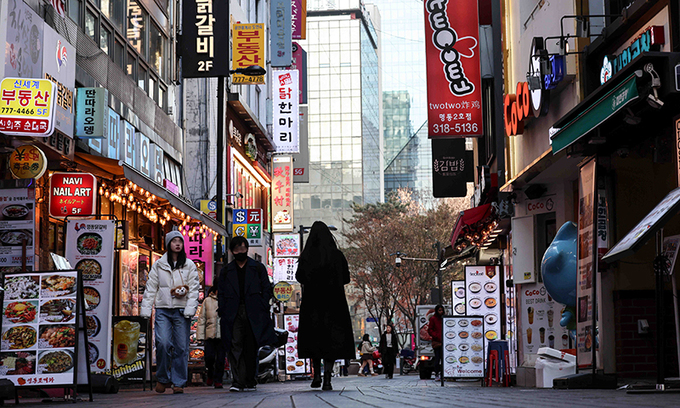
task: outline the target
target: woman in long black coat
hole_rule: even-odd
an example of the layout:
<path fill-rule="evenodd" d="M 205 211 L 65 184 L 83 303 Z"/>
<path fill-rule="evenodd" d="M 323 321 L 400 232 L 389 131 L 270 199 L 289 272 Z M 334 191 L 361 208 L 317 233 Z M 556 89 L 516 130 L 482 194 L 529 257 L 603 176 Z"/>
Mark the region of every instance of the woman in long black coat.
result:
<path fill-rule="evenodd" d="M 302 295 L 298 339 L 298 353 L 300 358 L 311 358 L 314 369 L 314 378 L 311 385 L 315 389 L 321 386 L 320 362 L 323 358 L 325 369 L 322 390 L 332 390 L 331 379 L 333 363 L 338 359 L 351 359 L 355 357 L 353 334 L 349 310 L 343 286 L 351 282 L 347 260 L 339 249 L 331 232 L 323 222 L 317 221 L 313 225 L 299 261 L 296 278 L 302 285 Z"/>

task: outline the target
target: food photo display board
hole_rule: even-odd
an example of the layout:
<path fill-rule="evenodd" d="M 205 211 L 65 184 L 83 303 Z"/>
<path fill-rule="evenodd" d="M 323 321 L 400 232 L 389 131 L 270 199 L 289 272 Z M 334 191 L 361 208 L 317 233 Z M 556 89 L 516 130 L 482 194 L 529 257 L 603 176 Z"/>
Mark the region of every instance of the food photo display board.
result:
<path fill-rule="evenodd" d="M 443 361 L 444 377 L 449 378 L 483 378 L 485 370 L 484 357 L 486 348 L 484 338 L 485 331 L 484 316 L 443 316 Z"/>
<path fill-rule="evenodd" d="M 466 278 L 467 300 L 466 307 L 467 315 L 479 315 L 484 316 L 485 326 L 485 331 L 484 336 L 487 341 L 492 340 L 496 340 L 501 338 L 501 325 L 500 321 L 501 313 L 500 295 L 501 291 L 500 286 L 500 268 L 497 266 L 466 266 L 465 274 Z"/>
<path fill-rule="evenodd" d="M 16 272 L 21 270 L 22 262 L 22 249 L 23 241 L 26 240 L 26 266 L 28 271 L 34 270 L 34 247 L 33 243 L 35 238 L 35 188 L 17 188 L 13 189 L 0 189 L 0 272 Z"/>
<path fill-rule="evenodd" d="M 462 316 L 466 314 L 466 284 L 464 280 L 462 281 L 451 281 L 452 299 L 452 310 L 454 316 Z"/>
<path fill-rule="evenodd" d="M 308 359 L 300 359 L 298 355 L 298 341 L 297 341 L 299 322 L 299 314 L 293 314 L 291 315 L 285 315 L 284 318 L 285 329 L 288 331 L 289 335 L 287 344 L 285 346 L 285 355 L 286 373 L 287 375 L 294 374 L 308 374 L 310 371 L 310 363 Z"/>
<path fill-rule="evenodd" d="M 0 344 L 0 378 L 10 379 L 16 386 L 37 387 L 62 386 L 75 387 L 77 375 L 78 357 L 84 358 L 85 352 L 83 348 L 78 353 L 78 346 L 84 347 L 88 344 L 84 341 L 79 345 L 77 323 L 82 303 L 78 271 L 51 271 L 49 272 L 17 273 L 6 273 L 3 280 L 5 293 L 2 309 L 2 332 Z"/>

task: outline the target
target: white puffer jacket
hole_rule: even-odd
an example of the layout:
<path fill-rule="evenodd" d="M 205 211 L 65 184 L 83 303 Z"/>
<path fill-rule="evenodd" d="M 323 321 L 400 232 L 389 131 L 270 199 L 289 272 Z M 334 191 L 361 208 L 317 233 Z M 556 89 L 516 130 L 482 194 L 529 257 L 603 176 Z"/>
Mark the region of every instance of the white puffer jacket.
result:
<path fill-rule="evenodd" d="M 197 309 L 200 286 L 198 271 L 193 261 L 187 259 L 183 267 L 179 269 L 172 270 L 167 260 L 167 252 L 156 262 L 152 266 L 148 278 L 140 311 L 141 317 L 151 317 L 152 307 L 161 308 L 183 308 L 185 317 L 189 318 L 193 317 Z M 189 287 L 188 294 L 181 298 L 175 298 L 171 296 L 171 290 L 184 284 Z"/>

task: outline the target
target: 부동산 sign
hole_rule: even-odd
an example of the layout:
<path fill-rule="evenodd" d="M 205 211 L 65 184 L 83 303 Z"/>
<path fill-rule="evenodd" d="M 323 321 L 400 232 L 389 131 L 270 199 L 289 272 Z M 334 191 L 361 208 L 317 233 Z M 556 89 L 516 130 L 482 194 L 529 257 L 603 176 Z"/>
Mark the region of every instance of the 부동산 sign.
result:
<path fill-rule="evenodd" d="M 52 134 L 54 127 L 54 114 L 56 97 L 55 93 L 56 87 L 51 80 L 37 79 L 4 78 L 0 84 L 0 132 L 16 136 L 25 136 L 46 137 Z"/>
<path fill-rule="evenodd" d="M 232 31 L 233 44 L 232 69 L 246 68 L 250 66 L 265 66 L 265 52 L 264 39 L 265 33 L 264 24 L 234 24 Z M 252 76 L 236 73 L 232 75 L 232 80 L 234 84 L 265 84 L 265 75 Z"/>

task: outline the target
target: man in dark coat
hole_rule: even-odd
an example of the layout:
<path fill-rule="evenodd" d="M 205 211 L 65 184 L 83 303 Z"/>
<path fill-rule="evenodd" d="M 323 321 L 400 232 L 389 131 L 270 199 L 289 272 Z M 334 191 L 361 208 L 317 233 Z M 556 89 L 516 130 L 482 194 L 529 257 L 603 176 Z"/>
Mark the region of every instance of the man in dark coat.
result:
<path fill-rule="evenodd" d="M 270 315 L 269 300 L 274 296 L 265 266 L 261 263 L 247 256 L 249 245 L 244 237 L 236 237 L 231 240 L 230 249 L 235 259 L 220 272 L 218 284 L 218 313 L 221 319 L 221 335 L 227 352 L 233 380 L 230 392 L 255 391 L 256 384 L 257 354 L 259 347 L 275 343 L 276 337 Z"/>

